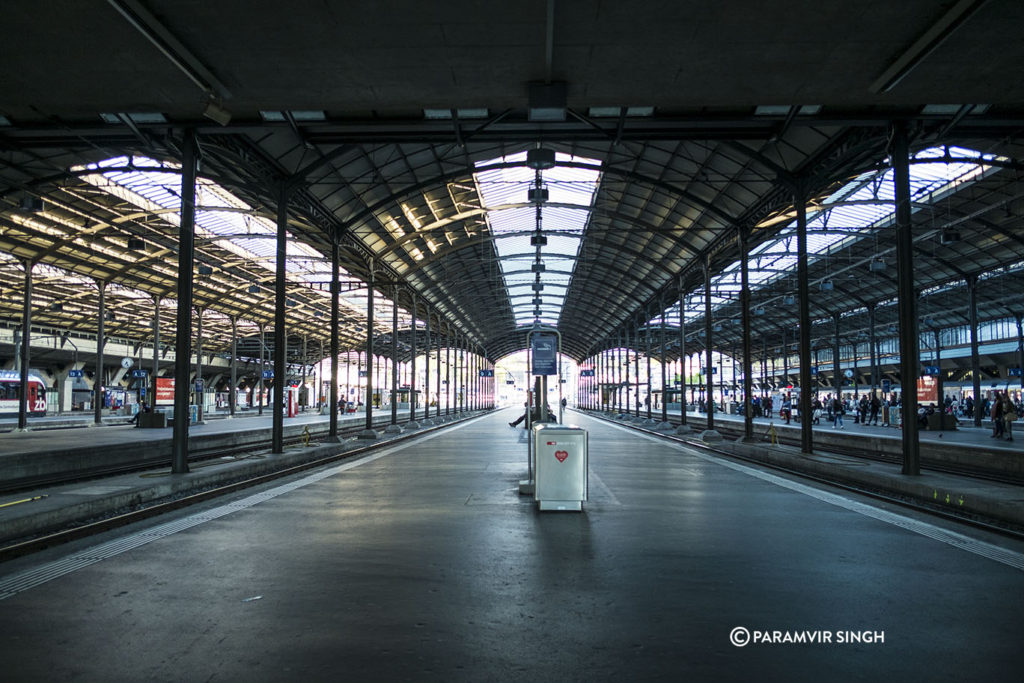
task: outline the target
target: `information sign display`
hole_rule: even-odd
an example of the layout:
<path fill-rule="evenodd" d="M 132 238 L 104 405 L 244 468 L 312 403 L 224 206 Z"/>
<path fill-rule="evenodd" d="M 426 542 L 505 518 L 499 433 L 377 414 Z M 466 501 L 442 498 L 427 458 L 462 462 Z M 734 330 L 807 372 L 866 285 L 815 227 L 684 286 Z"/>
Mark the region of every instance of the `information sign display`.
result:
<path fill-rule="evenodd" d="M 537 333 L 531 337 L 532 356 L 531 363 L 531 374 L 535 376 L 542 375 L 557 375 L 557 336 L 553 334 Z"/>

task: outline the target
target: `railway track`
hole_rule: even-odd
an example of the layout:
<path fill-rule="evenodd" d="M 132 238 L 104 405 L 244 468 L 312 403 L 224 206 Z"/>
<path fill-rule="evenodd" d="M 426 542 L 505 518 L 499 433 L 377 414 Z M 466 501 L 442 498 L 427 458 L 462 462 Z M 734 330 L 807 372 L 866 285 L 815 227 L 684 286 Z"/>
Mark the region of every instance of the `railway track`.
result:
<path fill-rule="evenodd" d="M 475 411 L 440 425 L 432 425 L 379 442 L 372 442 L 364 446 L 252 477 L 248 477 L 188 495 L 146 504 L 137 509 L 85 524 L 74 525 L 58 531 L 19 541 L 0 547 L 0 562 L 117 528 L 254 486 L 266 483 L 304 471 L 368 453 L 379 447 L 395 444 L 467 419 L 471 419 L 489 411 Z M 228 452 L 236 449 L 221 449 L 217 452 L 200 455 L 197 460 L 225 457 Z M 345 435 L 353 436 L 363 429 L 365 425 L 344 430 Z M 390 416 L 373 423 L 375 427 L 390 424 Z M 263 443 L 261 448 L 246 446 L 247 451 L 265 450 L 269 445 L 269 441 Z M 284 441 L 285 443 L 301 441 L 303 437 Z M 170 464 L 165 459 L 158 467 Z M 142 468 L 130 468 L 134 472 Z M 81 481 L 80 476 L 72 481 Z M 323 435 L 329 430 L 325 426 Z M 339 429 L 339 437 L 343 430 Z"/>

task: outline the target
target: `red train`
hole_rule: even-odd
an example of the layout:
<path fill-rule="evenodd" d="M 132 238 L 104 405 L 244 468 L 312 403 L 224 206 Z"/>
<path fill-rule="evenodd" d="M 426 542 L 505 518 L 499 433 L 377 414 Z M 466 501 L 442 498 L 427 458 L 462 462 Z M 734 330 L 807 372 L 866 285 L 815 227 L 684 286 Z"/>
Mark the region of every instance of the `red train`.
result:
<path fill-rule="evenodd" d="M 19 399 L 21 379 L 20 373 L 6 370 L 0 370 L 0 417 L 17 417 L 19 412 Z M 45 383 L 41 377 L 29 374 L 28 387 L 28 415 L 34 417 L 41 417 L 46 415 L 47 404 Z"/>

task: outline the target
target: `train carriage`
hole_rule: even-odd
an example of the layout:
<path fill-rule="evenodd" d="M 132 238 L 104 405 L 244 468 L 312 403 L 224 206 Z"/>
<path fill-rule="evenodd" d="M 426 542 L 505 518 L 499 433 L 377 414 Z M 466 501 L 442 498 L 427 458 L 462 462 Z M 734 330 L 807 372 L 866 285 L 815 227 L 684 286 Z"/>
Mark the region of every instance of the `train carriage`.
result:
<path fill-rule="evenodd" d="M 6 370 L 0 370 L 0 417 L 18 417 L 19 407 L 21 378 L 20 373 Z M 47 403 L 45 382 L 37 375 L 30 374 L 28 385 L 28 415 L 34 417 L 41 417 L 46 415 Z"/>

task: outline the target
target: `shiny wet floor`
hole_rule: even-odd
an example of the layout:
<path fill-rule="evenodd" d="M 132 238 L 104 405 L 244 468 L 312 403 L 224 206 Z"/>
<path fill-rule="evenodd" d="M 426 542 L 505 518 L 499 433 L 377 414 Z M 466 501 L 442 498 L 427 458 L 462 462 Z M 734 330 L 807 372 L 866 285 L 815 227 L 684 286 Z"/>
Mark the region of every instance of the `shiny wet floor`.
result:
<path fill-rule="evenodd" d="M 1024 556 L 1014 544 L 963 538 L 930 523 L 688 450 L 574 414 L 569 418 L 590 429 L 590 498 L 583 513 L 540 513 L 516 488 L 526 471 L 524 432 L 506 426 L 513 413 L 505 410 L 383 451 L 376 456 L 261 489 L 162 521 L 0 566 L 4 637 L 0 646 L 6 679 L 159 680 L 681 680 L 877 680 L 950 676 L 959 672 L 977 680 L 1018 680 L 1024 619 Z M 832 643 L 762 642 L 825 637 Z M 738 648 L 745 632 L 755 641 Z"/>

